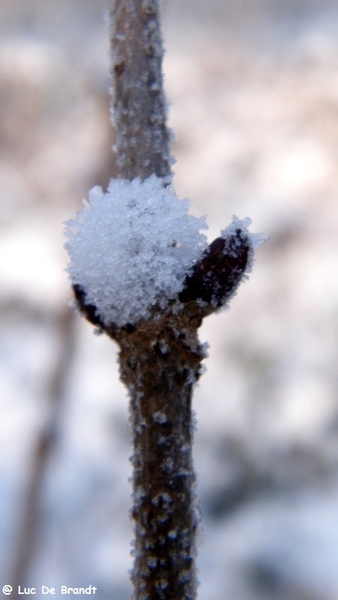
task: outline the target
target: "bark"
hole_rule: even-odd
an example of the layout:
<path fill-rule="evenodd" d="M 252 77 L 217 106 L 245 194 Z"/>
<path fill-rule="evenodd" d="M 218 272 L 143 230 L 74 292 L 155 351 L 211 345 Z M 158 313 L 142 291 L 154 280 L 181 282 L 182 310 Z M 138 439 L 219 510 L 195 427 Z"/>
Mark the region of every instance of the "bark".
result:
<path fill-rule="evenodd" d="M 154 173 L 161 178 L 171 174 L 170 133 L 166 125 L 166 102 L 163 90 L 162 61 L 163 53 L 158 0 L 113 0 L 111 7 L 110 21 L 111 25 L 111 68 L 113 100 L 112 105 L 112 119 L 115 129 L 115 144 L 116 164 L 119 176 L 128 179 L 139 177 L 143 180 Z"/>
<path fill-rule="evenodd" d="M 121 347 L 120 357 L 121 377 L 129 391 L 131 402 L 131 424 L 134 449 L 133 460 L 133 518 L 135 522 L 134 569 L 132 576 L 136 600 L 194 599 L 196 594 L 195 557 L 195 537 L 198 521 L 198 513 L 192 457 L 193 428 L 191 404 L 193 385 L 199 376 L 203 350 L 198 341 L 196 329 L 189 321 L 188 313 L 173 315 L 169 309 L 159 320 L 145 322 L 130 332 L 124 330 L 114 331 L 113 335 Z"/>
<path fill-rule="evenodd" d="M 191 403 L 193 385 L 199 375 L 199 368 L 203 353 L 198 341 L 195 327 L 189 323 L 188 313 L 175 316 L 170 309 L 166 313 L 136 327 L 130 326 L 118 330 L 113 324 L 106 332 L 120 344 L 120 368 L 122 381 L 126 384 L 130 397 L 130 417 L 133 439 L 133 503 L 132 515 L 135 523 L 134 566 L 132 576 L 135 600 L 192 599 L 196 597 L 195 556 L 195 534 L 198 520 L 195 495 L 195 478 L 192 463 L 192 443 L 193 433 Z M 163 88 L 162 65 L 163 51 L 157 0 L 114 0 L 111 9 L 111 70 L 113 85 L 112 113 L 115 130 L 115 143 L 116 161 L 119 177 L 131 179 L 138 177 L 144 179 L 153 174 L 168 180 L 171 176 L 170 135 L 166 125 L 166 103 Z M 97 321 L 95 306 L 91 316 Z"/>

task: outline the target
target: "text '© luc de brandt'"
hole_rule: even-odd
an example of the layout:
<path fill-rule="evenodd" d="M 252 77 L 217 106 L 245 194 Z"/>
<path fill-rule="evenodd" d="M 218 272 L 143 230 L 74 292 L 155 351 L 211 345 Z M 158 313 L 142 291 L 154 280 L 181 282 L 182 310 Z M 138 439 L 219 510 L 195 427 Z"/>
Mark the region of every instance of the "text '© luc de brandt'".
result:
<path fill-rule="evenodd" d="M 34 595 L 40 592 L 44 595 L 56 595 L 60 593 L 63 595 L 96 595 L 97 587 L 90 585 L 87 587 L 69 587 L 65 585 L 61 585 L 58 589 L 53 587 L 49 587 L 43 584 L 40 588 L 30 587 L 26 587 L 18 586 L 18 595 Z"/>

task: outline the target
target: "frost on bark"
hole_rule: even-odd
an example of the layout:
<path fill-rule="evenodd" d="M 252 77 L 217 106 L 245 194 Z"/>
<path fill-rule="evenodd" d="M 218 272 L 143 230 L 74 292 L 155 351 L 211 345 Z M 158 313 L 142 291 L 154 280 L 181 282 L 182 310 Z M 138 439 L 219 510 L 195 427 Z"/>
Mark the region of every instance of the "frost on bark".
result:
<path fill-rule="evenodd" d="M 130 418 L 133 441 L 133 517 L 135 526 L 133 582 L 135 600 L 192 600 L 196 598 L 197 581 L 195 569 L 196 539 L 199 517 L 192 460 L 193 418 L 191 405 L 193 388 L 201 373 L 201 363 L 206 354 L 198 338 L 198 331 L 203 319 L 227 303 L 252 265 L 254 252 L 264 238 L 247 230 L 251 219 L 236 219 L 208 246 L 200 229 L 206 228 L 203 221 L 186 214 L 186 203 L 177 199 L 171 185 L 170 135 L 166 125 L 166 105 L 162 82 L 162 47 L 157 0 L 113 0 L 110 13 L 113 97 L 112 108 L 115 131 L 115 149 L 119 179 L 111 183 L 105 195 L 99 187 L 91 191 L 88 204 L 78 216 L 78 221 L 69 221 L 66 247 L 71 258 L 68 269 L 78 307 L 88 320 L 118 343 L 121 379 L 128 389 L 130 400 Z"/>
<path fill-rule="evenodd" d="M 134 548 L 135 561 L 132 577 L 135 588 L 135 599 L 195 598 L 196 585 L 194 565 L 195 551 L 195 536 L 198 520 L 194 473 L 192 463 L 192 445 L 193 431 L 191 405 L 193 383 L 197 380 L 203 353 L 198 341 L 195 328 L 190 325 L 187 317 L 165 314 L 160 321 L 150 321 L 136 327 L 134 331 L 118 331 L 117 338 L 121 347 L 120 360 L 122 379 L 129 389 L 131 401 L 131 423 L 134 443 L 133 470 L 134 503 L 132 513 L 136 525 Z"/>
<path fill-rule="evenodd" d="M 157 0 L 113 0 L 111 8 L 111 67 L 113 100 L 112 105 L 112 120 L 115 127 L 115 143 L 116 165 L 120 176 L 129 179 L 136 177 L 146 178 L 152 174 L 162 177 L 169 175 L 171 170 L 171 159 L 169 149 L 170 133 L 166 126 L 166 102 L 162 82 L 162 65 L 163 51 L 159 17 L 159 8 Z"/>

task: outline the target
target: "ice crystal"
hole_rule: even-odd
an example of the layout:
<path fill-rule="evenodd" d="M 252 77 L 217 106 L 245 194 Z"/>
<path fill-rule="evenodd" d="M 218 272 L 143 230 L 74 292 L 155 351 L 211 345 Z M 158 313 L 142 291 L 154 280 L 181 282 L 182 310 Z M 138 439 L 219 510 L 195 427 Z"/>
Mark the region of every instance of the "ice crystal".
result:
<path fill-rule="evenodd" d="M 262 233 L 252 233 L 248 229 L 252 222 L 252 220 L 248 217 L 240 219 L 234 214 L 232 221 L 228 227 L 221 231 L 221 237 L 226 240 L 231 237 L 236 239 L 236 233 L 240 231 L 242 235 L 246 235 L 250 243 L 250 255 L 246 271 L 249 272 L 252 266 L 252 262 L 254 251 L 258 249 L 262 244 L 268 240 L 268 236 Z M 241 242 L 240 238 L 237 238 L 237 246 L 240 246 Z"/>
<path fill-rule="evenodd" d="M 151 568 L 155 568 L 157 564 L 158 560 L 159 559 L 155 556 L 149 556 L 147 559 L 147 566 Z"/>
<path fill-rule="evenodd" d="M 154 422 L 156 422 L 160 424 L 164 424 L 167 422 L 167 418 L 165 414 L 164 413 L 160 411 L 157 411 L 153 413 L 152 417 Z"/>
<path fill-rule="evenodd" d="M 164 309 L 169 300 L 175 298 L 182 289 L 187 273 L 200 258 L 206 246 L 206 236 L 200 232 L 207 227 L 204 217 L 199 219 L 188 214 L 189 200 L 179 200 L 171 186 L 166 187 L 162 179 L 153 175 L 144 181 L 121 179 L 111 180 L 106 194 L 97 186 L 89 192 L 89 203 L 84 204 L 83 210 L 76 215 L 76 219 L 66 222 L 67 249 L 70 259 L 67 269 L 72 283 L 81 286 L 85 293 L 86 303 L 94 305 L 102 321 L 107 325 L 114 323 L 120 327 L 128 323 L 134 324 L 149 317 L 154 305 Z"/>

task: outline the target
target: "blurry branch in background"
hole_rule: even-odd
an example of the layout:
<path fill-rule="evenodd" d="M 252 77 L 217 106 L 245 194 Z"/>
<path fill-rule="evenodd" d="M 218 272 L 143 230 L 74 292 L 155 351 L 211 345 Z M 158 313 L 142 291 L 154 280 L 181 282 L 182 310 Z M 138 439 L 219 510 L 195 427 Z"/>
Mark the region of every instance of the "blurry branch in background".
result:
<path fill-rule="evenodd" d="M 26 478 L 26 484 L 21 502 L 21 514 L 18 519 L 16 526 L 14 550 L 10 580 L 13 590 L 18 590 L 18 586 L 29 585 L 29 574 L 30 568 L 38 551 L 40 525 L 43 501 L 43 495 L 50 458 L 58 441 L 61 427 L 61 415 L 68 377 L 73 362 L 75 335 L 74 329 L 76 322 L 74 314 L 67 306 L 53 316 L 54 335 L 50 337 L 55 340 L 56 352 L 51 372 L 46 382 L 45 395 L 47 402 L 46 421 L 34 439 L 30 460 L 28 464 L 30 470 Z"/>

